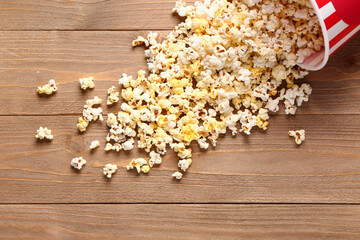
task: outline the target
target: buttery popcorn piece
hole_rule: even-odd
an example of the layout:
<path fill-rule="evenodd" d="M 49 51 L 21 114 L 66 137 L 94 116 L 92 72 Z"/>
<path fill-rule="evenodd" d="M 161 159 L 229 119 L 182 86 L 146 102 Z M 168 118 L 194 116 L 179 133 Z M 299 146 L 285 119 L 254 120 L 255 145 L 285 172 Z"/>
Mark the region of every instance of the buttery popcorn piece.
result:
<path fill-rule="evenodd" d="M 113 85 L 112 87 L 108 89 L 108 95 L 109 95 L 107 99 L 107 105 L 110 105 L 119 101 L 119 95 L 120 93 L 116 91 L 116 89 Z"/>
<path fill-rule="evenodd" d="M 290 137 L 294 137 L 296 143 L 299 145 L 305 140 L 305 130 L 290 130 L 288 133 Z"/>
<path fill-rule="evenodd" d="M 83 166 L 84 165 L 86 164 L 86 160 L 81 157 L 75 157 L 77 158 L 73 158 L 71 161 L 71 166 L 78 170 L 81 170 Z"/>
<path fill-rule="evenodd" d="M 49 139 L 49 140 L 53 139 L 52 131 L 46 127 L 45 128 L 41 127 L 37 130 L 37 135 L 36 133 L 35 138 L 40 139 Z"/>
<path fill-rule="evenodd" d="M 37 92 L 40 94 L 45 94 L 49 95 L 52 94 L 52 93 L 57 91 L 57 87 L 55 82 L 56 81 L 52 79 L 50 80 L 49 80 L 48 84 L 44 85 L 45 86 L 40 86 L 37 88 Z"/>
<path fill-rule="evenodd" d="M 82 90 L 86 90 L 88 88 L 92 89 L 96 86 L 95 85 L 93 81 L 93 77 L 89 77 L 85 78 L 80 78 L 79 80 L 80 86 Z"/>
<path fill-rule="evenodd" d="M 112 164 L 108 163 L 110 164 L 106 164 L 103 169 L 103 173 L 107 178 L 111 178 L 113 174 L 117 171 L 118 167 L 116 166 L 118 165 Z"/>

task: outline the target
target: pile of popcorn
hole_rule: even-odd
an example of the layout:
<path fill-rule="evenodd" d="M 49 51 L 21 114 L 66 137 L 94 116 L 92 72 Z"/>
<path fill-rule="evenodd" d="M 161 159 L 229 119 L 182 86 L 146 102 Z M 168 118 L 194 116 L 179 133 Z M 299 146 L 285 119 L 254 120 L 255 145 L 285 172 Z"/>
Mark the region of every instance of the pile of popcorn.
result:
<path fill-rule="evenodd" d="M 284 103 L 286 114 L 295 114 L 298 107 L 308 100 L 312 90 L 309 84 L 296 85 L 293 80 L 303 78 L 308 73 L 297 66 L 309 56 L 323 47 L 323 39 L 321 29 L 316 15 L 309 0 L 233 0 L 207 0 L 203 2 L 196 2 L 194 6 L 188 6 L 180 0 L 173 10 L 186 19 L 161 41 L 157 33 L 150 32 L 146 37 L 139 37 L 133 41 L 133 46 L 144 45 L 149 74 L 144 70 L 139 70 L 136 78 L 125 74 L 118 80 L 122 88 L 120 92 L 113 86 L 108 91 L 107 106 L 116 103 L 122 98 L 121 111 L 107 114 L 106 123 L 110 130 L 106 137 L 105 151 L 129 151 L 136 146 L 145 150 L 149 155 L 148 159 L 140 158 L 132 159 L 126 170 L 136 169 L 138 173 L 148 173 L 153 166 L 162 163 L 162 158 L 169 146 L 179 156 L 178 169 L 172 176 L 180 180 L 192 163 L 192 150 L 190 146 L 191 142 L 197 142 L 201 148 L 206 149 L 211 145 L 216 146 L 219 136 L 230 130 L 232 134 L 243 133 L 249 135 L 254 127 L 266 130 L 268 126 L 269 112 L 278 112 L 280 102 Z M 93 107 L 102 103 L 100 98 L 86 100 L 82 117 L 78 118 L 78 130 L 84 132 L 92 121 L 103 120 L 102 107 Z M 299 145 L 305 138 L 305 130 L 288 132 Z M 109 178 L 117 171 L 117 164 L 107 164 L 103 170 L 104 175 Z M 94 88 L 93 77 L 80 79 L 81 89 Z M 72 162 L 73 167 L 79 169 L 87 162 L 81 158 L 75 158 Z M 93 141 L 89 147 L 93 149 L 99 147 L 99 141 Z"/>
<path fill-rule="evenodd" d="M 145 70 L 140 70 L 136 78 L 124 74 L 118 82 L 122 85 L 121 96 L 123 100 L 120 113 L 108 115 L 107 121 L 110 131 L 107 137 L 106 150 L 131 150 L 136 142 L 138 148 L 142 148 L 149 153 L 149 159 L 135 159 L 128 165 L 128 170 L 135 168 L 139 172 L 148 172 L 153 165 L 162 163 L 162 157 L 169 147 L 175 151 L 180 159 L 178 165 L 183 173 L 191 166 L 192 149 L 188 146 L 195 140 L 201 148 L 207 149 L 211 143 L 215 147 L 219 136 L 229 129 L 233 135 L 240 133 L 250 134 L 253 126 L 266 130 L 269 123 L 269 112 L 278 112 L 280 101 L 284 102 L 286 114 L 295 114 L 297 108 L 307 101 L 312 90 L 309 84 L 296 85 L 293 80 L 302 78 L 308 73 L 296 65 L 323 47 L 323 39 L 320 25 L 310 2 L 306 0 L 276 0 L 272 1 L 256 0 L 231 1 L 221 0 L 206 0 L 202 3 L 197 1 L 194 6 L 187 6 L 183 1 L 178 1 L 173 11 L 186 18 L 184 22 L 180 23 L 164 40 L 158 43 L 158 34 L 150 32 L 146 38 L 140 37 L 133 42 L 133 46 L 144 44 L 147 49 L 145 53 L 150 74 L 146 76 Z M 173 176 L 179 180 L 182 176 L 182 172 L 176 172 Z M 110 89 L 109 94 L 117 91 Z"/>

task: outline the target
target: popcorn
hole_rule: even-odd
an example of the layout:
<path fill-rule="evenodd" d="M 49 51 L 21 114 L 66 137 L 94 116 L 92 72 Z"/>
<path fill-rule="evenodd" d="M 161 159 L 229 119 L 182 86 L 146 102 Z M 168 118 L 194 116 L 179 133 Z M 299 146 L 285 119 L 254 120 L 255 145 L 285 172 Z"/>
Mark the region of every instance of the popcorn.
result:
<path fill-rule="evenodd" d="M 79 80 L 80 86 L 82 90 L 86 90 L 88 88 L 92 89 L 96 86 L 95 85 L 93 81 L 93 77 L 90 77 L 86 78 L 80 78 Z"/>
<path fill-rule="evenodd" d="M 132 46 L 138 46 L 144 44 L 147 48 L 149 45 L 149 41 L 144 38 L 140 36 L 138 36 L 138 38 L 132 42 Z"/>
<path fill-rule="evenodd" d="M 113 149 L 113 147 L 111 143 L 107 143 L 104 149 L 105 151 L 109 151 Z"/>
<path fill-rule="evenodd" d="M 96 96 L 92 99 L 90 99 L 86 100 L 86 105 L 84 105 L 84 107 L 85 109 L 90 108 L 95 105 L 98 105 L 102 103 L 102 99 Z"/>
<path fill-rule="evenodd" d="M 230 130 L 233 135 L 240 133 L 249 135 L 254 127 L 267 130 L 270 118 L 269 112 L 278 112 L 280 102 L 284 102 L 286 114 L 295 114 L 298 107 L 308 100 L 312 90 L 309 84 L 296 85 L 295 80 L 303 77 L 308 73 L 296 65 L 303 62 L 305 58 L 321 48 L 324 44 L 320 24 L 309 0 L 274 1 L 250 0 L 238 1 L 216 0 L 205 0 L 204 3 L 196 2 L 192 7 L 181 1 L 177 2 L 173 11 L 186 18 L 184 22 L 179 24 L 172 32 L 161 41 L 157 41 L 157 34 L 151 32 L 145 37 L 139 37 L 133 41 L 133 47 L 144 43 L 149 75 L 143 69 L 134 77 L 123 74 L 119 81 L 122 86 L 121 92 L 117 92 L 114 86 L 108 90 L 108 104 L 119 101 L 120 93 L 122 98 L 121 111 L 108 114 L 107 123 L 109 130 L 105 150 L 132 150 L 137 137 L 137 147 L 144 149 L 149 155 L 149 159 L 133 159 L 127 167 L 128 170 L 136 168 L 137 172 L 149 172 L 154 165 L 162 162 L 162 155 L 166 153 L 168 146 L 176 152 L 179 158 L 178 166 L 184 173 L 190 167 L 192 154 L 191 143 L 196 140 L 201 148 L 207 149 L 211 143 L 215 147 L 220 136 Z M 92 110 L 84 112 L 80 128 L 86 128 L 86 124 L 93 120 Z M 173 175 L 178 179 L 182 178 L 182 173 L 178 172 Z M 94 109 L 90 103 L 88 109 Z"/>
<path fill-rule="evenodd" d="M 83 116 L 78 118 L 78 122 L 77 127 L 78 128 L 80 132 L 85 132 L 88 126 L 91 121 L 95 121 L 99 119 L 101 121 L 103 121 L 102 111 L 103 111 L 101 107 L 95 108 L 92 107 L 95 105 L 97 105 L 102 103 L 102 99 L 98 98 L 100 97 L 95 96 L 94 99 L 90 99 L 86 100 L 86 104 L 84 106 L 83 112 Z"/>
<path fill-rule="evenodd" d="M 182 173 L 177 171 L 178 172 L 173 173 L 172 176 L 173 177 L 177 179 L 178 180 L 180 180 L 182 178 L 183 174 Z"/>
<path fill-rule="evenodd" d="M 290 130 L 288 133 L 290 137 L 294 137 L 296 143 L 299 145 L 305 140 L 305 130 Z"/>
<path fill-rule="evenodd" d="M 92 149 L 94 149 L 100 146 L 100 142 L 97 140 L 93 141 L 92 141 L 89 148 Z"/>
<path fill-rule="evenodd" d="M 45 86 L 40 86 L 37 88 L 37 92 L 40 94 L 44 94 L 51 95 L 52 93 L 57 91 L 57 87 L 55 82 L 56 81 L 52 79 L 50 80 L 49 80 L 48 84 L 44 85 Z"/>
<path fill-rule="evenodd" d="M 113 85 L 112 87 L 108 89 L 108 95 L 109 95 L 107 99 L 107 105 L 110 105 L 119 101 L 119 95 L 120 93 L 116 91 L 115 87 Z"/>
<path fill-rule="evenodd" d="M 178 165 L 179 169 L 180 167 L 182 171 L 186 171 L 188 169 L 192 162 L 191 158 L 186 159 L 180 160 L 179 159 Z"/>
<path fill-rule="evenodd" d="M 86 131 L 87 128 L 89 124 L 89 121 L 88 121 L 84 119 L 82 118 L 84 117 L 79 117 L 78 120 L 77 128 L 78 128 L 80 132 L 82 132 Z"/>
<path fill-rule="evenodd" d="M 107 117 L 107 121 L 106 121 L 108 126 L 110 127 L 114 125 L 117 125 L 118 124 L 117 117 L 116 118 L 115 114 L 111 113 L 109 113 Z"/>
<path fill-rule="evenodd" d="M 149 162 L 149 166 L 152 167 L 153 167 L 154 164 L 160 164 L 162 163 L 162 159 L 160 154 L 155 152 L 156 151 L 151 151 L 149 155 L 150 157 Z"/>
<path fill-rule="evenodd" d="M 53 139 L 52 131 L 46 127 L 45 128 L 41 127 L 37 130 L 37 135 L 36 133 L 35 138 L 40 139 L 45 139 L 43 138 L 51 140 Z"/>
<path fill-rule="evenodd" d="M 127 170 L 130 170 L 135 168 L 139 174 L 142 170 L 142 166 L 145 165 L 147 165 L 147 161 L 143 158 L 139 158 L 135 159 L 131 160 L 131 161 L 127 167 Z"/>
<path fill-rule="evenodd" d="M 150 167 L 148 165 L 144 165 L 141 167 L 141 171 L 144 173 L 148 173 L 150 171 Z"/>
<path fill-rule="evenodd" d="M 116 166 L 118 165 L 112 164 L 108 163 L 110 164 L 106 164 L 103 169 L 103 173 L 107 178 L 111 178 L 113 174 L 117 171 L 118 167 Z"/>
<path fill-rule="evenodd" d="M 86 160 L 81 157 L 75 157 L 77 158 L 73 158 L 71 161 L 71 166 L 78 170 L 81 170 L 84 165 L 86 164 Z"/>
<path fill-rule="evenodd" d="M 122 144 L 122 148 L 126 151 L 128 151 L 132 149 L 133 149 L 134 140 L 132 137 L 131 139 L 126 141 Z"/>

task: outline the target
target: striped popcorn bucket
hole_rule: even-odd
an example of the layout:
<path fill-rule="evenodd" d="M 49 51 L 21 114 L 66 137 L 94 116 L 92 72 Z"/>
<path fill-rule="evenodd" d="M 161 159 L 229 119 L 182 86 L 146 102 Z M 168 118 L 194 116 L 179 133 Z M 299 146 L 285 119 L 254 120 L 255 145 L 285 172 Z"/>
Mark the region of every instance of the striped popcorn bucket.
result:
<path fill-rule="evenodd" d="M 333 54 L 356 34 L 360 29 L 360 0 L 311 0 L 312 3 L 321 25 L 324 39 L 324 48 L 310 56 L 300 65 L 303 68 L 309 70 L 319 70 L 325 66 L 330 56 Z"/>

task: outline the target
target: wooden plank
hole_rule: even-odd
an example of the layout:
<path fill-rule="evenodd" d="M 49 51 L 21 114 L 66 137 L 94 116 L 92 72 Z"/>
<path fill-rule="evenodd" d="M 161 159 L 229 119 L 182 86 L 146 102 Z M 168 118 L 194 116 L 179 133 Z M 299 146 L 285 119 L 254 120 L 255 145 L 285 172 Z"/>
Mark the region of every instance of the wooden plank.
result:
<path fill-rule="evenodd" d="M 267 132 L 256 130 L 249 136 L 239 135 L 235 137 L 228 135 L 220 139 L 216 148 L 203 151 L 193 144 L 193 164 L 183 179 L 179 182 L 172 178 L 171 174 L 177 170 L 177 156 L 170 151 L 164 158 L 162 165 L 153 169 L 147 176 L 126 171 L 126 166 L 132 158 L 147 157 L 145 153 L 135 149 L 130 152 L 103 152 L 107 130 L 105 124 L 93 123 L 85 134 L 79 134 L 75 126 L 77 116 L 0 116 L 0 203 L 124 203 L 143 202 L 222 203 L 262 203 L 273 202 L 316 203 L 359 203 L 360 195 L 360 115 L 299 115 L 292 117 L 278 115 L 273 117 Z M 37 142 L 34 136 L 39 125 L 49 127 L 55 136 L 52 142 Z M 295 141 L 286 134 L 289 129 L 303 129 L 307 130 L 306 141 L 300 146 L 296 146 Z M 102 174 L 102 167 L 109 162 L 119 164 L 119 170 L 111 180 L 106 180 Z M 89 161 L 80 174 L 70 167 L 70 160 L 76 156 L 82 156 Z M 99 140 L 102 147 L 90 152 L 88 146 L 92 140 Z"/>
<path fill-rule="evenodd" d="M 79 205 L 0 205 L 0 238 L 7 239 L 135 239 L 143 238 L 152 239 L 264 239 L 354 239 L 360 238 L 360 207 L 345 205 L 283 205 L 201 204 L 126 204 L 116 205 L 83 204 Z"/>
<path fill-rule="evenodd" d="M 106 1 L 90 0 L 57 1 L 41 0 L 34 1 L 30 0 L 13 0 L 9 1 L 0 1 L 0 30 L 119 30 L 142 29 L 167 29 L 172 28 L 181 21 L 177 15 L 172 14 L 172 9 L 175 5 L 176 0 L 135 0 L 131 1 L 123 0 L 108 0 Z M 186 0 L 187 3 L 195 2 L 195 0 Z"/>
<path fill-rule="evenodd" d="M 10 32 L 2 31 L 0 35 L 0 43 L 2 54 L 0 54 L 0 103 L 0 115 L 23 115 L 44 114 L 48 115 L 67 114 L 76 114 L 81 113 L 85 100 L 96 95 L 105 98 L 107 89 L 113 85 L 117 86 L 117 79 L 124 73 L 135 74 L 137 70 L 146 68 L 143 52 L 144 48 L 132 48 L 131 41 L 136 38 L 138 34 L 142 35 L 147 32 L 133 32 L 129 31 L 115 32 L 97 32 L 91 31 L 69 32 L 44 31 Z M 349 46 L 342 49 L 335 56 L 331 58 L 328 67 L 320 71 L 311 73 L 302 82 L 310 82 L 314 89 L 310 102 L 305 104 L 298 110 L 298 114 L 360 114 L 360 58 L 360 49 Z M 39 97 L 35 90 L 37 86 L 45 84 L 51 77 L 57 81 L 59 90 L 55 95 L 47 98 Z M 92 74 L 95 78 L 96 86 L 94 90 L 84 92 L 80 91 L 78 79 Z M 360 38 L 356 38 L 356 42 L 360 42 Z M 285 114 L 281 110 L 279 114 Z"/>

